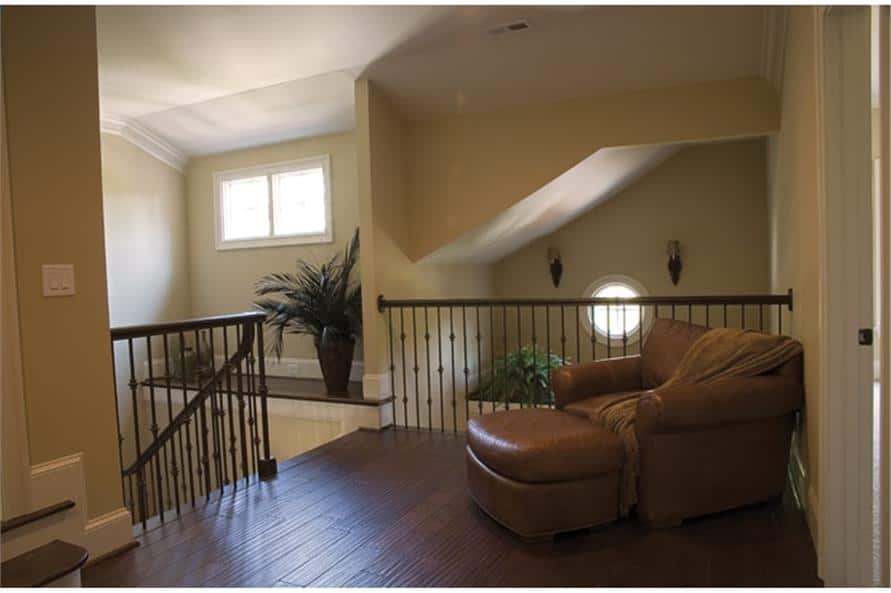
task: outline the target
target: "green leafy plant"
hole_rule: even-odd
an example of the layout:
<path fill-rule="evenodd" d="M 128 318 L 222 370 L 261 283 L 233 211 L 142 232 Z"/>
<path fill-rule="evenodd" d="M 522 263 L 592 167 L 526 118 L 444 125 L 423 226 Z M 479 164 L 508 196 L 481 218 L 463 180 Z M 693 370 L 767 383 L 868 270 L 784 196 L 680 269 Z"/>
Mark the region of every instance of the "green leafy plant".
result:
<path fill-rule="evenodd" d="M 553 402 L 553 394 L 550 388 L 549 372 L 568 363 L 568 361 L 553 353 L 546 353 L 536 347 L 525 346 L 516 352 L 510 352 L 506 356 L 495 361 L 494 376 L 487 377 L 480 388 L 480 397 L 485 401 L 495 401 L 530 404 L 536 403 L 540 404 Z"/>
<path fill-rule="evenodd" d="M 255 306 L 267 315 L 266 324 L 272 331 L 270 349 L 276 357 L 281 358 L 284 334 L 300 334 L 313 336 L 317 346 L 325 339 L 329 341 L 354 341 L 362 333 L 361 284 L 354 277 L 354 270 L 359 259 L 360 247 L 358 227 L 342 254 L 336 254 L 325 263 L 318 265 L 302 260 L 298 260 L 296 273 L 274 273 L 263 277 L 255 284 L 255 293 L 259 296 L 274 295 L 278 298 L 263 298 L 256 301 Z"/>

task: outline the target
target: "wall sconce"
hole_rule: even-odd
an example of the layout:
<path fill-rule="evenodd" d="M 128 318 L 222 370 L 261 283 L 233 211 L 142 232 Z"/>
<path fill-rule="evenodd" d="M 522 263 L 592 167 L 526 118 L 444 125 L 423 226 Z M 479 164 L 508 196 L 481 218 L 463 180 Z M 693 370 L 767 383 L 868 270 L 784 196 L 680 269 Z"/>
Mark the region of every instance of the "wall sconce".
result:
<path fill-rule="evenodd" d="M 549 262 L 550 272 L 554 287 L 559 287 L 560 282 L 563 270 L 563 266 L 558 248 L 548 247 L 547 256 Z"/>
<path fill-rule="evenodd" d="M 669 257 L 668 262 L 668 268 L 673 284 L 677 286 L 682 268 L 682 263 L 681 259 L 679 241 L 675 240 L 669 240 L 667 246 L 667 253 Z"/>

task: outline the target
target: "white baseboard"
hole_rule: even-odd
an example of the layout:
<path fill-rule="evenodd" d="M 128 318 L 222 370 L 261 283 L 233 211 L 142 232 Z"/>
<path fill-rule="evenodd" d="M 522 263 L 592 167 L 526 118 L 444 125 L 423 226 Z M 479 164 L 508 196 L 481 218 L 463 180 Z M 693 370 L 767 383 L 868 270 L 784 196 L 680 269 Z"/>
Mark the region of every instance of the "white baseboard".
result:
<path fill-rule="evenodd" d="M 85 546 L 90 552 L 90 557 L 95 559 L 120 548 L 129 543 L 133 538 L 133 529 L 130 511 L 125 506 L 118 509 L 86 521 L 84 528 L 84 538 Z"/>
<path fill-rule="evenodd" d="M 378 400 L 384 399 L 392 395 L 390 384 L 390 373 L 369 374 L 362 376 L 363 390 L 363 399 Z"/>
<path fill-rule="evenodd" d="M 317 379 L 321 380 L 323 377 L 318 359 L 284 357 L 278 361 L 273 357 L 268 357 L 266 367 L 268 376 L 296 377 L 300 378 Z M 363 362 L 353 360 L 350 376 L 350 381 L 358 381 L 362 380 L 364 367 Z"/>
<path fill-rule="evenodd" d="M 394 403 L 392 401 L 382 405 L 378 408 L 379 420 L 379 429 L 389 428 L 394 425 Z"/>
<path fill-rule="evenodd" d="M 82 453 L 76 453 L 32 466 L 30 474 L 30 510 L 36 510 L 66 500 L 71 500 L 76 504 L 73 508 L 4 534 L 2 538 L 3 558 L 10 558 L 56 539 L 60 539 L 82 546 L 88 550 L 91 558 L 96 558 L 129 544 L 133 539 L 130 512 L 124 507 L 89 519 L 86 495 L 86 485 Z"/>

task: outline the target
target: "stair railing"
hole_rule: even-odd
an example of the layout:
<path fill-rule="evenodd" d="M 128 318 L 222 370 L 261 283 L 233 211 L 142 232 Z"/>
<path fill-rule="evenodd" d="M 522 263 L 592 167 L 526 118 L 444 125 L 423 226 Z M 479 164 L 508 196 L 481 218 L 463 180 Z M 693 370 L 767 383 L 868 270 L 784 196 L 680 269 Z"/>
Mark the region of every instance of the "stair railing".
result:
<path fill-rule="evenodd" d="M 123 498 L 136 523 L 146 529 L 150 521 L 163 523 L 173 511 L 178 517 L 184 509 L 236 489 L 256 478 L 268 478 L 276 473 L 276 460 L 271 456 L 263 334 L 264 314 L 260 312 L 245 313 L 147 325 L 112 328 L 111 337 L 115 362 L 116 408 Z"/>
<path fill-rule="evenodd" d="M 471 417 L 514 407 L 554 407 L 554 401 L 550 383 L 552 370 L 566 364 L 639 354 L 652 323 L 659 317 L 713 327 L 735 327 L 782 334 L 785 316 L 792 312 L 793 298 L 791 289 L 787 294 L 679 296 L 654 296 L 562 299 L 540 298 L 390 299 L 380 296 L 377 304 L 386 326 L 390 394 L 393 400 L 393 424 L 398 427 L 441 432 L 462 432 Z"/>

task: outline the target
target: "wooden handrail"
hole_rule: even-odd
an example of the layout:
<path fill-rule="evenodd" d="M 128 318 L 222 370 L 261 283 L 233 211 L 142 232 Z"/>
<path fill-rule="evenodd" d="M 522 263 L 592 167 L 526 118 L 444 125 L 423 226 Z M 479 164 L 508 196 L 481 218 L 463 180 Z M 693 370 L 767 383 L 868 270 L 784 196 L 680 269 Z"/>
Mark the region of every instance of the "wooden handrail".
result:
<path fill-rule="evenodd" d="M 265 313 L 258 311 L 249 311 L 239 313 L 204 317 L 182 320 L 157 323 L 115 327 L 110 329 L 112 340 L 118 340 L 159 335 L 183 331 L 213 328 L 265 320 Z"/>
<path fill-rule="evenodd" d="M 787 294 L 773 294 L 670 296 L 645 296 L 624 298 L 612 297 L 558 299 L 552 298 L 454 298 L 432 299 L 387 299 L 381 294 L 378 298 L 378 308 L 380 312 L 390 308 L 423 307 L 438 307 L 517 306 L 551 306 L 648 305 L 786 305 L 791 312 L 793 305 L 793 292 L 790 288 Z"/>

